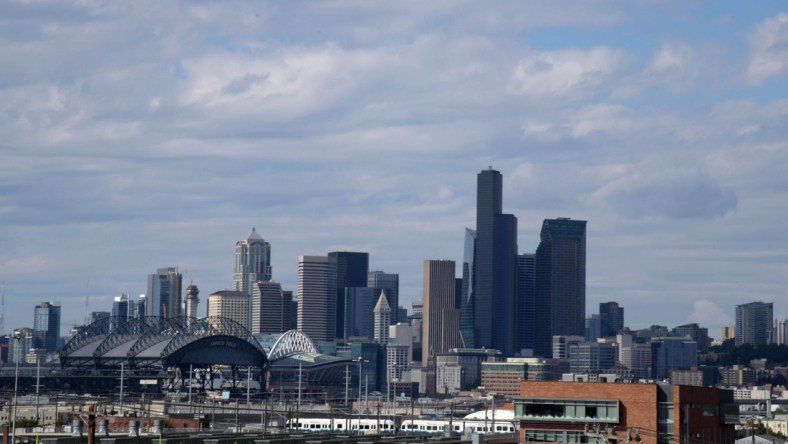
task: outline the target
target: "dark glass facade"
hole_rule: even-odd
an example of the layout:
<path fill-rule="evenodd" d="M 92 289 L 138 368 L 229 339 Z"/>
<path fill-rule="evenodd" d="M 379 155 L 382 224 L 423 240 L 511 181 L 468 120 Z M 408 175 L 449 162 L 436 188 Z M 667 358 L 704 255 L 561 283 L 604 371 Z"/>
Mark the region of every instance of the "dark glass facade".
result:
<path fill-rule="evenodd" d="M 585 315 L 586 221 L 559 218 L 544 220 L 541 232 L 541 240 L 536 253 L 536 263 L 537 269 L 536 278 L 537 300 L 536 314 L 539 324 L 537 328 L 535 354 L 549 357 L 551 353 L 551 337 L 555 335 L 585 336 Z"/>
<path fill-rule="evenodd" d="M 330 252 L 327 256 L 336 258 L 337 264 L 336 315 L 336 338 L 345 338 L 345 288 L 360 287 L 365 287 L 367 280 L 369 258 L 369 254 L 365 252 Z"/>
<path fill-rule="evenodd" d="M 465 232 L 464 253 L 464 258 L 462 268 L 462 277 L 463 285 L 461 291 L 461 302 L 459 307 L 461 311 L 461 339 L 464 348 L 475 348 L 475 333 L 474 312 L 475 308 L 474 301 L 474 274 L 476 231 L 466 228 Z"/>
<path fill-rule="evenodd" d="M 536 258 L 535 254 L 521 254 L 517 256 L 517 309 L 516 324 L 517 342 L 516 347 L 517 351 L 524 349 L 534 350 L 536 346 L 535 341 L 538 320 L 535 307 L 537 306 L 536 287 Z"/>
<path fill-rule="evenodd" d="M 367 274 L 366 286 L 375 289 L 375 294 L 379 296 L 382 291 L 385 291 L 387 301 L 392 310 L 390 322 L 394 326 L 398 321 L 398 313 L 392 309 L 399 306 L 398 300 L 399 288 L 399 274 L 387 273 L 380 271 L 372 271 Z"/>
<path fill-rule="evenodd" d="M 599 311 L 600 333 L 601 337 L 610 337 L 615 336 L 618 332 L 624 328 L 624 308 L 619 306 L 619 304 L 615 302 L 605 302 L 599 304 Z"/>

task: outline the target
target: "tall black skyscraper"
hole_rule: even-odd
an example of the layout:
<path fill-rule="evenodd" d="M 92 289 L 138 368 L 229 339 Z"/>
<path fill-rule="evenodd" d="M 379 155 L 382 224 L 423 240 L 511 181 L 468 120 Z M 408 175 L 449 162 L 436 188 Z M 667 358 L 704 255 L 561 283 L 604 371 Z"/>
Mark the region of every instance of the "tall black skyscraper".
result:
<path fill-rule="evenodd" d="M 535 254 L 521 254 L 517 256 L 517 314 L 516 347 L 517 351 L 525 349 L 535 350 L 536 344 L 537 331 L 539 327 L 539 319 L 537 315 L 538 302 L 536 292 L 536 259 Z"/>
<path fill-rule="evenodd" d="M 551 336 L 556 335 L 564 335 L 585 336 L 585 279 L 586 257 L 586 221 L 559 218 L 544 220 L 541 232 L 541 240 L 536 253 L 536 275 L 537 297 L 539 302 L 549 302 L 549 307 L 538 307 L 536 313 L 540 323 L 538 330 L 535 353 L 544 356 L 551 356 Z"/>
<path fill-rule="evenodd" d="M 373 271 L 368 273 L 367 280 L 367 287 L 375 289 L 375 293 L 378 297 L 381 292 L 385 292 L 389 307 L 398 307 L 399 303 L 398 295 L 399 293 L 399 275 L 392 273 L 386 273 L 383 271 Z M 393 309 L 389 320 L 392 326 L 400 320 L 397 317 L 398 314 Z"/>
<path fill-rule="evenodd" d="M 336 258 L 337 265 L 336 314 L 336 337 L 341 338 L 345 337 L 345 288 L 366 287 L 368 271 L 369 254 L 365 252 L 330 252 L 327 256 Z"/>
<path fill-rule="evenodd" d="M 500 349 L 504 355 L 511 355 L 515 350 L 515 312 L 517 236 L 517 218 L 510 214 L 502 214 L 502 177 L 499 172 L 490 168 L 477 174 L 477 207 L 476 240 L 474 270 L 474 302 L 475 346 Z"/>

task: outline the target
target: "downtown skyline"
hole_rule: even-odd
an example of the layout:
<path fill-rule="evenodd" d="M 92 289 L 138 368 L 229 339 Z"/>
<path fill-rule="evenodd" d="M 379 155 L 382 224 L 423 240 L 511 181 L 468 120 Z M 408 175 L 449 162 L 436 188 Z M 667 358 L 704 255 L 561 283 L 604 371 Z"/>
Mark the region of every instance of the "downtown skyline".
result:
<path fill-rule="evenodd" d="M 628 326 L 702 324 L 716 338 L 722 325 L 734 325 L 734 306 L 754 301 L 774 302 L 775 319 L 788 317 L 788 235 L 782 224 L 788 207 L 788 179 L 784 173 L 788 135 L 788 13 L 777 1 L 745 5 L 696 2 L 612 2 L 552 4 L 504 2 L 493 7 L 474 3 L 391 4 L 333 3 L 209 5 L 6 3 L 2 7 L 0 66 L 0 279 L 5 297 L 5 330 L 32 325 L 32 307 L 43 301 L 61 302 L 63 323 L 84 322 L 86 295 L 92 311 L 107 311 L 116 295 L 146 293 L 145 277 L 163 267 L 181 267 L 184 287 L 192 280 L 204 295 L 231 287 L 235 244 L 254 227 L 271 246 L 272 279 L 295 291 L 298 257 L 340 251 L 369 252 L 369 269 L 399 274 L 401 306 L 421 297 L 423 260 L 449 259 L 462 264 L 464 229 L 475 225 L 475 174 L 491 165 L 503 174 L 504 211 L 517 217 L 519 253 L 535 252 L 543 219 L 563 217 L 588 221 L 586 314 L 595 312 L 599 302 L 615 301 L 627 308 Z"/>

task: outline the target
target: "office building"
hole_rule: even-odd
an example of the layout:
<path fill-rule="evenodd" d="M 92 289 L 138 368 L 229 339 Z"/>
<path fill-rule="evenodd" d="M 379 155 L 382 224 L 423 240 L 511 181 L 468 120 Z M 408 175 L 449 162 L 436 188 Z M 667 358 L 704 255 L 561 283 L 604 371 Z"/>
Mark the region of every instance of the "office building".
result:
<path fill-rule="evenodd" d="M 788 319 L 784 319 L 782 320 L 776 320 L 774 330 L 774 342 L 778 345 L 788 345 Z"/>
<path fill-rule="evenodd" d="M 767 344 L 772 342 L 773 314 L 773 303 L 757 302 L 752 302 L 747 304 L 737 305 L 735 312 L 736 316 L 735 337 L 735 344 L 738 346 L 745 344 L 750 344 L 754 346 Z"/>
<path fill-rule="evenodd" d="M 592 314 L 585 319 L 585 337 L 586 341 L 593 342 L 601 338 L 601 323 L 599 314 Z"/>
<path fill-rule="evenodd" d="M 413 300 L 412 303 L 412 313 L 413 311 L 412 317 L 415 318 L 421 319 L 423 316 L 423 301 L 421 300 Z"/>
<path fill-rule="evenodd" d="M 61 306 L 48 302 L 44 302 L 34 307 L 34 323 L 33 330 L 34 348 L 45 349 L 47 353 L 56 352 L 60 335 Z"/>
<path fill-rule="evenodd" d="M 423 328 L 422 365 L 426 366 L 433 361 L 429 358 L 434 358 L 435 354 L 445 352 L 452 348 L 460 347 L 459 328 L 459 310 L 455 308 L 455 262 L 450 260 L 426 260 L 424 264 L 423 297 Z"/>
<path fill-rule="evenodd" d="M 367 287 L 375 289 L 375 296 L 379 295 L 383 291 L 385 291 L 389 307 L 399 307 L 399 275 L 382 271 L 373 271 L 368 273 L 367 278 Z M 393 325 L 400 321 L 396 313 L 392 312 L 391 325 Z"/>
<path fill-rule="evenodd" d="M 199 294 L 199 290 L 197 286 L 191 283 L 186 289 L 185 312 L 186 317 L 197 318 L 198 316 Z"/>
<path fill-rule="evenodd" d="M 517 313 L 516 350 L 522 353 L 524 352 L 523 356 L 533 355 L 536 345 L 535 341 L 541 325 L 537 317 L 535 309 L 538 305 L 536 297 L 536 258 L 535 254 L 518 254 L 517 259 Z"/>
<path fill-rule="evenodd" d="M 236 242 L 235 262 L 232 281 L 232 290 L 245 292 L 251 297 L 253 289 L 253 284 L 259 281 L 270 281 L 272 278 L 271 259 L 271 246 L 257 233 L 255 227 L 246 239 Z"/>
<path fill-rule="evenodd" d="M 557 379 L 567 368 L 557 360 L 538 358 L 507 358 L 505 362 L 482 362 L 481 367 L 481 385 L 485 392 L 511 399 L 513 397 L 520 395 L 520 387 L 523 381 L 552 381 Z"/>
<path fill-rule="evenodd" d="M 618 302 L 605 302 L 599 304 L 599 312 L 600 332 L 599 337 L 615 337 L 619 331 L 624 330 L 624 308 L 619 306 Z"/>
<path fill-rule="evenodd" d="M 374 310 L 376 299 L 383 292 L 375 294 L 376 289 L 365 287 L 347 287 L 343 289 L 344 293 L 344 329 L 342 337 L 346 339 L 353 337 L 361 337 L 372 338 L 374 335 Z"/>
<path fill-rule="evenodd" d="M 476 232 L 473 229 L 465 228 L 464 255 L 462 269 L 462 286 L 460 298 L 461 322 L 461 341 L 464 348 L 473 348 L 475 345 L 475 329 L 474 276 L 475 272 L 474 267 Z"/>
<path fill-rule="evenodd" d="M 454 390 L 465 390 L 474 389 L 481 384 L 481 370 L 483 362 L 502 362 L 504 359 L 500 351 L 492 349 L 478 349 L 456 348 L 436 355 L 436 366 L 438 370 L 436 385 L 440 392 L 441 385 Z M 453 373 L 442 376 L 449 379 L 442 380 L 440 370 L 443 367 L 459 368 L 459 380 L 457 385 L 448 384 L 447 380 L 456 381 L 455 377 Z"/>
<path fill-rule="evenodd" d="M 407 372 L 410 360 L 410 349 L 407 345 L 395 344 L 388 344 L 386 347 L 386 353 L 387 357 L 386 370 L 387 375 L 386 379 L 388 385 L 394 382 L 403 382 L 403 374 Z"/>
<path fill-rule="evenodd" d="M 260 281 L 253 284 L 252 307 L 252 324 L 251 329 L 252 333 L 270 334 L 275 333 L 283 333 L 290 330 L 290 317 L 292 293 L 286 292 L 282 290 L 281 284 L 273 281 Z"/>
<path fill-rule="evenodd" d="M 321 256 L 300 256 L 298 262 L 298 282 L 297 286 L 298 310 L 298 330 L 306 335 L 315 342 L 324 341 L 331 341 L 335 339 L 336 329 L 336 295 L 337 263 L 335 257 Z"/>
<path fill-rule="evenodd" d="M 687 337 L 693 340 L 697 343 L 698 351 L 702 353 L 707 352 L 711 342 L 708 333 L 708 329 L 701 327 L 696 323 L 692 323 L 674 327 L 671 332 L 671 336 L 680 337 Z"/>
<path fill-rule="evenodd" d="M 616 349 L 612 343 L 588 342 L 570 343 L 568 347 L 569 351 L 570 372 L 575 373 L 602 373 L 613 370 L 616 367 L 617 357 Z"/>
<path fill-rule="evenodd" d="M 514 415 L 519 424 L 519 442 L 641 442 L 645 444 L 671 443 L 734 443 L 738 421 L 738 408 L 734 403 L 733 391 L 713 388 L 659 384 L 628 384 L 581 382 L 542 382 L 528 381 L 521 383 L 519 396 L 514 399 Z"/>
<path fill-rule="evenodd" d="M 156 274 L 152 274 L 148 276 L 148 290 L 146 294 L 146 315 L 170 319 L 182 316 L 182 276 L 175 267 L 158 268 Z"/>
<path fill-rule="evenodd" d="M 13 338 L 13 333 L 9 334 L 8 345 L 9 349 L 8 356 L 8 363 L 13 364 L 19 363 L 22 364 L 27 362 L 27 355 L 31 349 L 35 349 L 34 340 L 34 330 L 29 328 L 21 328 L 14 331 L 19 333 L 19 339 Z"/>
<path fill-rule="evenodd" d="M 566 218 L 544 220 L 540 236 L 541 240 L 536 252 L 536 279 L 538 307 L 537 312 L 537 319 L 550 319 L 539 331 L 535 353 L 539 355 L 545 355 L 550 352 L 550 337 L 557 335 L 579 336 L 585 334 L 585 306 L 586 230 L 586 221 L 573 220 Z M 544 303 L 550 305 L 545 308 Z"/>
<path fill-rule="evenodd" d="M 552 337 L 552 359 L 569 359 L 570 345 L 577 344 L 585 342 L 585 338 L 581 336 L 565 336 L 560 335 Z"/>
<path fill-rule="evenodd" d="M 414 328 L 410 323 L 400 322 L 395 325 L 389 325 L 389 344 L 406 345 L 409 351 L 409 356 L 411 356 L 415 337 L 415 333 Z"/>
<path fill-rule="evenodd" d="M 110 325 L 110 330 L 114 331 L 129 320 L 138 317 L 137 303 L 126 294 L 122 294 L 114 298 L 111 312 Z"/>
<path fill-rule="evenodd" d="M 658 380 L 664 380 L 668 379 L 670 371 L 676 369 L 688 369 L 697 365 L 697 343 L 689 339 L 678 337 L 651 338 L 651 377 Z"/>
<path fill-rule="evenodd" d="M 474 335 L 474 346 L 499 349 L 504 355 L 511 355 L 515 352 L 516 280 L 517 230 L 517 218 L 510 214 L 502 214 L 502 175 L 491 168 L 477 174 L 477 208 L 473 292 L 475 330 Z M 549 353 L 549 337 L 547 345 Z"/>
<path fill-rule="evenodd" d="M 249 306 L 250 298 L 247 292 L 243 291 L 227 290 L 222 290 L 209 295 L 208 300 L 208 317 L 217 317 L 228 318 L 240 324 L 246 328 L 249 328 L 248 322 L 249 316 Z"/>
<path fill-rule="evenodd" d="M 90 313 L 89 321 L 88 324 L 91 324 L 100 320 L 106 319 L 110 319 L 111 313 L 106 311 L 95 311 Z"/>
<path fill-rule="evenodd" d="M 381 291 L 379 298 L 373 310 L 374 324 L 374 337 L 375 341 L 381 344 L 385 344 L 388 343 L 389 337 L 389 329 L 390 325 L 391 309 L 388 304 L 386 297 L 385 291 Z"/>
<path fill-rule="evenodd" d="M 329 252 L 327 256 L 336 259 L 337 274 L 336 285 L 336 337 L 339 338 L 345 337 L 345 318 L 346 310 L 345 306 L 346 288 L 352 288 L 365 287 L 367 284 L 369 254 L 365 252 Z"/>
<path fill-rule="evenodd" d="M 642 340 L 638 341 L 629 331 L 621 331 L 617 336 L 616 341 L 618 345 L 618 363 L 629 370 L 635 378 L 651 378 L 651 344 Z"/>

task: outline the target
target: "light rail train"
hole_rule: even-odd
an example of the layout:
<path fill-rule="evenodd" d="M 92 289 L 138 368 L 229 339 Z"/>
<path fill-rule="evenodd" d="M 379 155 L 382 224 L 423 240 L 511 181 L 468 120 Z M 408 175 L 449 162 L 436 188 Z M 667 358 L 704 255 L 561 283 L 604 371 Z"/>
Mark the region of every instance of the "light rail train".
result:
<path fill-rule="evenodd" d="M 516 432 L 516 423 L 511 420 L 487 420 L 460 418 L 450 420 L 446 419 L 405 419 L 398 425 L 390 419 L 373 419 L 365 418 L 360 420 L 356 418 L 326 418 L 304 417 L 297 420 L 291 419 L 286 422 L 287 428 L 308 432 L 340 432 L 370 434 L 390 434 L 394 432 L 409 434 L 441 434 L 447 431 L 456 434 L 460 434 L 468 430 L 475 433 L 484 434 L 503 434 Z"/>

